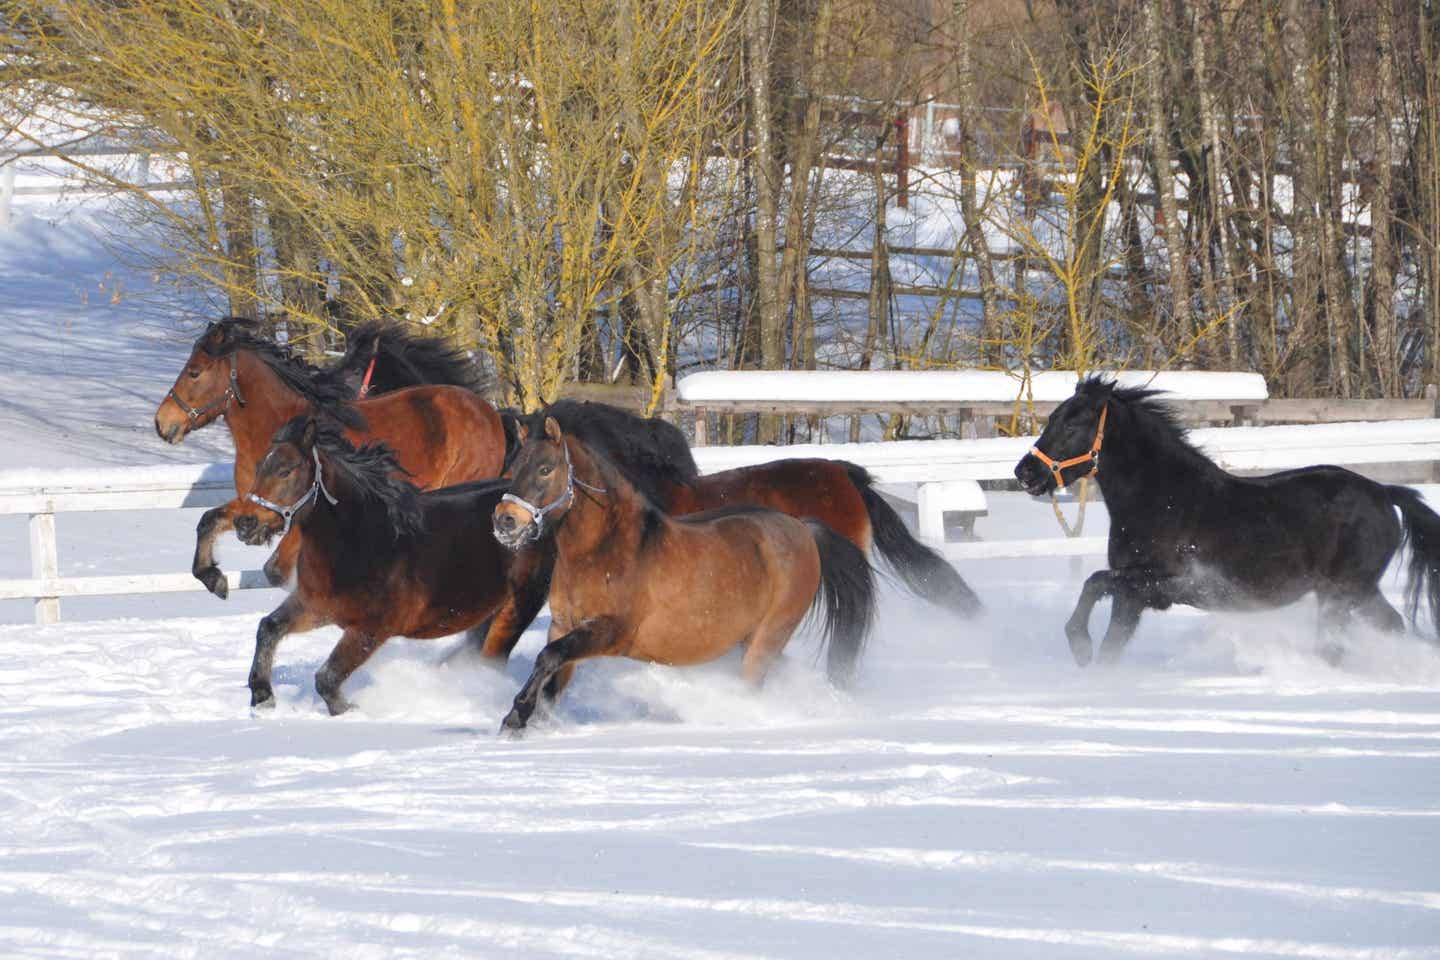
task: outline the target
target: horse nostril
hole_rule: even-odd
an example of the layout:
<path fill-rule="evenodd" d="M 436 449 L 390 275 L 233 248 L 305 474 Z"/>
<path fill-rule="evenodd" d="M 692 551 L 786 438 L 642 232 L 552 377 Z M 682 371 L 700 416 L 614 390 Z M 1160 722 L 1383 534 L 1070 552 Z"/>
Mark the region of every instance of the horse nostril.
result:
<path fill-rule="evenodd" d="M 243 536 L 248 535 L 253 531 L 256 525 L 255 519 L 247 515 L 243 515 L 235 519 L 235 527 L 238 533 Z"/>
<path fill-rule="evenodd" d="M 496 521 L 496 525 L 502 530 L 506 532 L 510 532 L 514 530 L 516 526 L 516 519 L 511 515 L 507 513 L 499 515 Z"/>

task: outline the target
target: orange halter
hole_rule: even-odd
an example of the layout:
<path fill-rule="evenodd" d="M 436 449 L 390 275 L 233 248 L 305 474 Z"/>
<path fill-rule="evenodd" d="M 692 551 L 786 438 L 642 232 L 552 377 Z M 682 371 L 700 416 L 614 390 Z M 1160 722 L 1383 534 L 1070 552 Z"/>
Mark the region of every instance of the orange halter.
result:
<path fill-rule="evenodd" d="M 1098 471 L 1099 456 L 1103 442 L 1105 426 L 1108 413 L 1108 403 L 1102 410 L 1093 442 L 1088 452 L 1062 461 L 1056 461 L 1042 451 L 1038 446 L 1032 447 L 1031 454 L 1047 466 L 1054 478 L 1058 489 L 1063 489 L 1066 485 L 1061 476 L 1063 470 L 1089 461 L 1092 465 L 1091 470 L 1079 480 L 1096 475 Z"/>

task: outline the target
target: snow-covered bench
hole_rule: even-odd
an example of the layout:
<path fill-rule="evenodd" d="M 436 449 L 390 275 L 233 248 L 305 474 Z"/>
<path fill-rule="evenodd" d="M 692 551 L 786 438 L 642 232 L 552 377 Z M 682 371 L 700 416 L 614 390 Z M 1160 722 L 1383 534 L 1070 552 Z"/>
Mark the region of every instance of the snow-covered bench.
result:
<path fill-rule="evenodd" d="M 696 447 L 706 447 L 709 411 L 791 414 L 907 413 L 925 415 L 953 415 L 965 419 L 1009 414 L 1019 402 L 1043 415 L 1072 395 L 1079 375 L 1073 371 L 1044 371 L 1026 378 L 1000 371 L 716 371 L 690 374 L 676 383 L 677 408 L 694 410 Z M 1205 371 L 1124 371 L 1110 374 L 1125 386 L 1149 386 L 1191 406 L 1202 406 L 1200 419 L 1248 423 L 1258 405 L 1268 400 L 1268 388 L 1261 374 Z M 966 534 L 987 510 L 984 494 L 976 480 L 955 479 L 920 483 L 914 498 L 920 535 L 943 542 L 947 515 L 955 515 Z M 772 452 L 766 459 L 801 454 L 764 447 Z"/>

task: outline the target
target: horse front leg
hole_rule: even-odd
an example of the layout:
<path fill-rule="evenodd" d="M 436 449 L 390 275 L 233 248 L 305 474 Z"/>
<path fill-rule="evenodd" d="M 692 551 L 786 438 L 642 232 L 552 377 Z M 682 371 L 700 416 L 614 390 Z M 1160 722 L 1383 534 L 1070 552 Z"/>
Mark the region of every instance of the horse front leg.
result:
<path fill-rule="evenodd" d="M 345 630 L 340 640 L 333 649 L 322 668 L 315 674 L 315 689 L 326 703 L 330 714 L 334 716 L 346 712 L 351 706 L 341 693 L 340 689 L 349 676 L 365 662 L 388 637 L 353 628 Z"/>
<path fill-rule="evenodd" d="M 547 599 L 555 561 L 555 549 L 553 540 L 528 545 L 512 557 L 506 573 L 506 596 L 492 617 L 484 623 L 466 632 L 464 644 L 451 657 L 466 653 L 475 655 L 488 665 L 500 668 L 504 666 L 519 639 L 535 620 Z"/>
<path fill-rule="evenodd" d="M 228 584 L 222 571 L 218 568 L 214 555 L 215 543 L 220 535 L 233 529 L 234 511 L 239 504 L 239 500 L 232 500 L 222 506 L 210 509 L 203 514 L 196 528 L 197 541 L 192 564 L 192 575 L 202 582 L 209 591 L 220 599 L 228 597 Z"/>
<path fill-rule="evenodd" d="M 1075 608 L 1064 627 L 1074 661 L 1081 667 L 1087 666 L 1093 658 L 1093 647 L 1089 629 L 1089 620 L 1094 607 L 1099 600 L 1113 591 L 1115 574 L 1108 569 L 1097 571 L 1090 575 L 1085 582 Z"/>
<path fill-rule="evenodd" d="M 619 654 L 618 631 L 613 624 L 603 621 L 592 621 L 550 642 L 537 658 L 531 675 L 516 697 L 511 710 L 502 722 L 501 734 L 517 737 L 523 732 L 541 697 L 553 678 L 568 666 L 579 660 L 593 657 Z"/>
<path fill-rule="evenodd" d="M 323 624 L 323 618 L 306 608 L 296 595 L 291 595 L 276 609 L 261 620 L 257 628 L 256 645 L 248 682 L 252 707 L 274 707 L 274 697 L 271 682 L 274 657 L 279 641 L 292 632 L 309 630 Z"/>

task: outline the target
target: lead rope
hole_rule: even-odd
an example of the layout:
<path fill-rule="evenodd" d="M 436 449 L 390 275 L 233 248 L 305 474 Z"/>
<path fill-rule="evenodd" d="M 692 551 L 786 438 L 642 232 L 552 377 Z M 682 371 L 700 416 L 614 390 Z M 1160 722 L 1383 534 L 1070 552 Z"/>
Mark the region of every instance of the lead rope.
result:
<path fill-rule="evenodd" d="M 1051 490 L 1050 497 L 1051 505 L 1058 523 L 1064 532 L 1067 538 L 1075 538 L 1081 535 L 1084 525 L 1089 494 L 1091 478 L 1087 476 L 1080 479 L 1077 500 L 1079 505 L 1076 520 L 1073 528 L 1064 516 L 1058 501 L 1055 490 Z"/>

